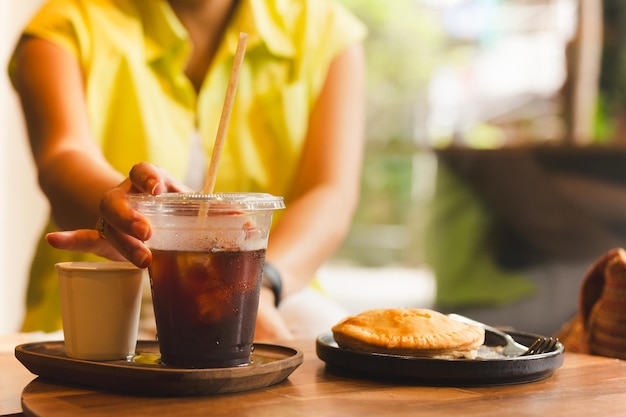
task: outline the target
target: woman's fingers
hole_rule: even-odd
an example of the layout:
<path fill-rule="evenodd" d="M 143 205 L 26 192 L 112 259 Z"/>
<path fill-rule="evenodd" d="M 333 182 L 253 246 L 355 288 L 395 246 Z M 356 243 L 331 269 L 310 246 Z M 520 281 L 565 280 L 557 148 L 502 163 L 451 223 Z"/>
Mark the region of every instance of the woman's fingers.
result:
<path fill-rule="evenodd" d="M 85 229 L 79 229 L 81 230 L 53 232 L 46 235 L 46 239 L 49 244 L 56 249 L 80 252 L 89 252 L 105 258 L 117 261 L 121 261 L 125 260 L 123 256 L 103 239 L 100 236 L 97 230 Z"/>
<path fill-rule="evenodd" d="M 170 175 L 166 170 L 146 162 L 140 162 L 133 166 L 129 174 L 129 178 L 133 187 L 136 192 L 146 193 L 152 195 L 158 195 L 167 192 L 175 192 L 190 191 L 190 189 Z"/>
<path fill-rule="evenodd" d="M 151 262 L 151 252 L 142 242 L 148 240 L 151 234 L 150 224 L 141 214 L 131 208 L 128 202 L 126 188 L 124 183 L 119 187 L 108 191 L 103 197 L 100 204 L 99 236 L 124 257 L 139 267 L 147 267 Z"/>
<path fill-rule="evenodd" d="M 131 208 L 127 198 L 127 193 L 125 187 L 121 186 L 105 193 L 100 203 L 99 210 L 102 218 L 106 222 L 108 226 L 119 232 L 127 234 L 138 240 L 142 241 L 149 240 L 151 233 L 150 225 L 145 217 L 135 210 Z"/>
<path fill-rule="evenodd" d="M 156 195 L 166 192 L 179 192 L 190 191 L 187 187 L 172 177 L 168 172 L 161 168 L 146 162 L 142 162 L 134 165 L 126 179 L 115 188 L 105 193 L 99 207 L 101 217 L 98 226 L 98 230 L 86 229 L 50 233 L 46 237 L 49 244 L 57 249 L 92 253 L 113 260 L 122 260 L 126 259 L 141 268 L 149 266 L 152 260 L 152 254 L 143 242 L 149 239 L 151 235 L 150 225 L 146 218 L 130 207 L 127 196 L 132 193 L 145 193 Z"/>
<path fill-rule="evenodd" d="M 104 227 L 101 231 L 89 229 L 82 229 L 71 231 L 52 232 L 46 235 L 46 239 L 49 244 L 56 249 L 88 253 L 92 253 L 105 258 L 116 261 L 123 261 L 128 260 L 138 267 L 143 268 L 148 267 L 151 262 L 152 258 L 151 252 L 142 242 L 123 233 L 118 232 L 105 223 Z"/>
<path fill-rule="evenodd" d="M 105 224 L 105 235 L 110 244 L 119 251 L 126 258 L 138 266 L 144 267 L 150 264 L 152 258 L 149 249 L 142 243 L 150 238 L 152 232 L 148 220 L 138 212 L 131 208 L 127 197 L 129 193 L 143 192 L 154 195 L 166 192 L 174 192 L 185 191 L 185 186 L 179 183 L 166 171 L 149 163 L 143 162 L 134 165 L 129 174 L 128 178 L 117 187 L 105 193 L 100 203 L 100 214 Z"/>
<path fill-rule="evenodd" d="M 157 195 L 166 191 L 164 183 L 160 173 L 154 165 L 145 162 L 141 162 L 133 166 L 129 174 L 129 179 L 135 191 L 152 195 Z"/>
<path fill-rule="evenodd" d="M 143 268 L 148 267 L 152 260 L 152 255 L 149 249 L 144 245 L 142 240 L 135 238 L 123 231 L 117 229 L 104 221 L 103 226 L 98 233 L 101 240 L 105 241 L 120 254 L 138 267 Z"/>

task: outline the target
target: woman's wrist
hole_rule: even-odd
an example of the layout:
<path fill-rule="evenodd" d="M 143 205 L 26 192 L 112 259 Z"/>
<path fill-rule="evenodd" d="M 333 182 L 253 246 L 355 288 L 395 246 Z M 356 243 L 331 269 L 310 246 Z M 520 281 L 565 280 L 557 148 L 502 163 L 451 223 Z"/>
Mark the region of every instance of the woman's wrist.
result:
<path fill-rule="evenodd" d="M 281 300 L 283 284 L 282 283 L 282 278 L 279 272 L 271 263 L 265 262 L 263 269 L 262 282 L 262 286 L 267 288 L 271 290 L 274 295 L 275 305 L 277 308 Z"/>

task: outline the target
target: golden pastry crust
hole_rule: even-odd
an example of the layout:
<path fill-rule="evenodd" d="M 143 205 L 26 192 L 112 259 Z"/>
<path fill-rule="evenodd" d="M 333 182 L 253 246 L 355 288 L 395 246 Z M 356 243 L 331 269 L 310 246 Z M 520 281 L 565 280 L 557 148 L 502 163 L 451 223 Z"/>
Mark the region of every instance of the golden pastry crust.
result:
<path fill-rule="evenodd" d="M 448 359 L 463 357 L 472 359 L 476 357 L 477 350 L 484 342 L 484 329 L 480 327 L 462 323 L 436 311 L 428 309 L 402 308 L 389 308 L 369 310 L 342 320 L 332 328 L 334 339 L 340 347 L 357 351 L 373 353 L 385 353 L 399 355 Z"/>

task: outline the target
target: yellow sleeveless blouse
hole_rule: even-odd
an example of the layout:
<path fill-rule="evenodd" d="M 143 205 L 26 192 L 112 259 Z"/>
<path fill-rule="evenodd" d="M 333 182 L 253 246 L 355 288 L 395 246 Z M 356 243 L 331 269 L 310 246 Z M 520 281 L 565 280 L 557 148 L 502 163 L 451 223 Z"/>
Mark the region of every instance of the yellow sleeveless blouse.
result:
<path fill-rule="evenodd" d="M 234 55 L 240 31 L 248 33 L 249 39 L 215 188 L 217 192 L 238 191 L 263 192 L 284 196 L 289 207 L 289 184 L 295 173 L 306 138 L 309 114 L 322 88 L 331 62 L 341 51 L 364 38 L 366 28 L 343 7 L 329 0 L 241 0 L 221 46 L 198 94 L 184 74 L 183 69 L 191 47 L 187 33 L 165 0 L 48 0 L 25 28 L 24 34 L 44 38 L 62 47 L 77 59 L 84 71 L 88 111 L 93 136 L 112 165 L 125 175 L 136 162 L 148 161 L 165 168 L 183 181 L 189 163 L 190 143 L 194 132 L 198 131 L 206 158 L 210 157 Z M 23 331 L 53 331 L 61 328 L 61 324 L 55 263 L 60 261 L 96 259 L 91 255 L 58 251 L 46 244 L 42 235 L 31 270 Z M 13 74 L 20 69 L 11 60 L 9 72 Z M 44 232 L 56 230 L 51 221 Z"/>

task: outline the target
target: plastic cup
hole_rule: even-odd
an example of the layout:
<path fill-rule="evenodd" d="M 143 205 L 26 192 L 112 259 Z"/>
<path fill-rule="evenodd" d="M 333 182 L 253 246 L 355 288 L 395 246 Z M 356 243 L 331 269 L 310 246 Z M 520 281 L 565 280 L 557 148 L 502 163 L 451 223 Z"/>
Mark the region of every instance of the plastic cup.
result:
<path fill-rule="evenodd" d="M 149 271 L 161 361 L 166 366 L 192 368 L 222 368 L 249 364 L 253 343 L 263 267 L 273 212 L 284 207 L 283 198 L 261 193 L 227 193 L 206 195 L 200 194 L 172 193 L 158 196 L 134 195 L 129 197 L 131 205 L 148 219 L 152 228 L 152 236 L 146 243 L 154 255 Z"/>
<path fill-rule="evenodd" d="M 63 327 L 66 355 L 71 358 L 102 361 L 109 360 L 130 359 L 135 354 L 142 292 L 142 282 L 143 270 L 127 262 L 64 262 L 55 265 L 58 275 Z"/>

